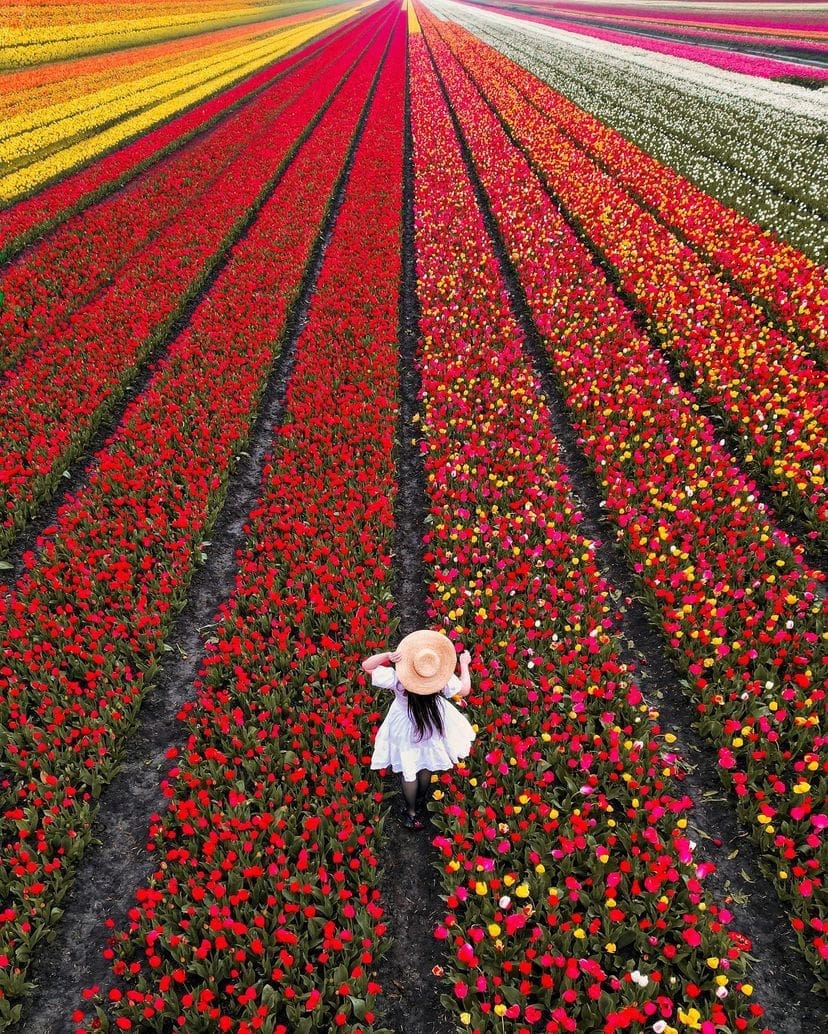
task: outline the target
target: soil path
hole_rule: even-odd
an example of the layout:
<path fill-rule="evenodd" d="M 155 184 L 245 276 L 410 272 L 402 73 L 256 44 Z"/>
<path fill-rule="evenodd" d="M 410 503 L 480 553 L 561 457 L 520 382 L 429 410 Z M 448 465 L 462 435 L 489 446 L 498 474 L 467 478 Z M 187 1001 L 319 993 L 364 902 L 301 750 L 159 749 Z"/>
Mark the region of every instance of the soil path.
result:
<path fill-rule="evenodd" d="M 383 1023 L 399 1034 L 452 1034 L 454 1028 L 439 1000 L 446 988 L 432 970 L 446 960 L 433 932 L 441 917 L 439 877 L 435 866 L 437 855 L 430 842 L 436 832 L 428 822 L 423 831 L 413 832 L 392 821 L 384 826 L 388 834 L 382 858 L 383 870 L 381 890 L 393 944 L 378 967 L 378 978 L 384 989 L 379 1006 Z M 426 591 L 427 572 L 423 560 L 423 535 L 428 505 L 422 461 L 419 452 L 419 424 L 412 420 L 419 411 L 420 378 L 416 362 L 418 327 L 414 241 L 413 170 L 410 112 L 410 94 L 407 90 L 405 115 L 403 221 L 403 280 L 400 297 L 400 412 L 397 430 L 398 454 L 395 550 L 395 616 L 400 622 L 393 642 L 416 629 L 428 626 Z M 383 787 L 393 809 L 400 806 L 399 776 L 387 775 Z"/>

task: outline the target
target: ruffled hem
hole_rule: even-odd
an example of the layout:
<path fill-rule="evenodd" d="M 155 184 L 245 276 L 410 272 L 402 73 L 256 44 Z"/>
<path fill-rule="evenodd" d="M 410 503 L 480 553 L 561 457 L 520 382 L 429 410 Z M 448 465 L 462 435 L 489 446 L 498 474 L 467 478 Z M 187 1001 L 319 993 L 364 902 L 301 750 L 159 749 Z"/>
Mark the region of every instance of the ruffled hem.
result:
<path fill-rule="evenodd" d="M 446 702 L 443 711 L 444 735 L 432 736 L 422 741 L 412 739 L 412 726 L 408 715 L 395 700 L 378 731 L 371 763 L 371 770 L 391 768 L 396 774 L 401 772 L 405 781 L 413 781 L 420 770 L 441 771 L 452 768 L 459 760 L 468 756 L 476 734 L 467 719 L 450 703 Z"/>

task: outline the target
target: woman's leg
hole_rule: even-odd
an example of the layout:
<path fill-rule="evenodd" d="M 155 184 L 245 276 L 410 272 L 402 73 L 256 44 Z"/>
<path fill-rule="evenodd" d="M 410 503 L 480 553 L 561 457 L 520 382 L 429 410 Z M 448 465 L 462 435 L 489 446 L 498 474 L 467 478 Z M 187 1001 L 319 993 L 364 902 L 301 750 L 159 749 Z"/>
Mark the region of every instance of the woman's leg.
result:
<path fill-rule="evenodd" d="M 407 811 L 410 816 L 414 817 L 416 813 L 416 806 L 418 787 L 418 778 L 407 782 L 401 774 L 402 791 Z"/>
<path fill-rule="evenodd" d="M 431 771 L 427 769 L 423 769 L 418 772 L 417 777 L 418 788 L 416 797 L 418 810 L 425 806 L 429 795 L 432 775 Z"/>

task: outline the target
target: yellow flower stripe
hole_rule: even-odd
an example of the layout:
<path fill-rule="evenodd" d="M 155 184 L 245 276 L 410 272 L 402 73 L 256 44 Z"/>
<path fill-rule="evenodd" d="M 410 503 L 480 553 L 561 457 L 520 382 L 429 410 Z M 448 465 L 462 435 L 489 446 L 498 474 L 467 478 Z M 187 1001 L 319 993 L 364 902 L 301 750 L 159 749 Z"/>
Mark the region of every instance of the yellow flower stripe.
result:
<path fill-rule="evenodd" d="M 263 13 L 244 7 L 201 14 L 194 10 L 140 18 L 107 18 L 84 24 L 73 19 L 61 24 L 52 20 L 46 25 L 4 29 L 2 45 L 12 47 L 41 46 L 45 44 L 85 40 L 97 36 L 116 36 L 133 33 L 139 34 L 157 29 L 170 30 L 171 36 L 176 29 L 194 27 L 198 29 L 219 20 L 225 22 L 237 17 L 261 19 Z"/>
<path fill-rule="evenodd" d="M 421 31 L 420 25 L 415 11 L 413 5 L 412 0 L 404 0 L 407 4 L 408 24 L 408 31 L 410 35 L 413 34 L 420 33 Z"/>
<path fill-rule="evenodd" d="M 246 43 L 222 54 L 178 64 L 164 70 L 131 81 L 127 91 L 119 84 L 36 111 L 8 119 L 4 125 L 4 138 L 0 143 L 0 165 L 17 163 L 39 153 L 58 142 L 75 137 L 79 133 L 90 134 L 101 124 L 147 108 L 191 88 L 194 83 L 207 82 L 229 71 L 254 66 L 261 58 L 266 61 L 282 44 L 277 40 L 291 30 L 282 29 L 252 43 Z"/>
<path fill-rule="evenodd" d="M 131 19 L 157 17 L 196 11 L 205 16 L 223 11 L 242 8 L 261 13 L 269 8 L 278 9 L 280 13 L 287 8 L 301 5 L 301 0 L 273 0 L 269 4 L 241 3 L 237 0 L 147 0 L 143 2 L 119 2 L 115 0 L 104 5 L 100 2 L 86 3 L 55 3 L 50 0 L 19 0 L 4 4 L 3 26 L 17 28 L 49 25 L 100 22 L 104 11 L 107 20 L 117 19 L 126 21 Z"/>
<path fill-rule="evenodd" d="M 1 29 L 0 34 L 0 69 L 14 69 L 49 61 L 64 60 L 86 54 L 161 41 L 184 35 L 201 33 L 211 28 L 230 26 L 260 21 L 278 12 L 278 5 L 271 8 L 245 7 L 206 13 L 195 10 L 181 14 L 170 13 L 159 17 L 130 19 L 113 19 L 87 23 L 72 23 Z"/>
<path fill-rule="evenodd" d="M 228 39 L 221 38 L 202 43 L 203 37 L 192 37 L 138 49 L 150 52 L 144 59 L 131 50 L 77 59 L 70 64 L 48 65 L 0 76 L 0 118 L 10 121 L 26 111 L 33 117 L 35 110 L 63 103 L 69 95 L 75 98 L 89 95 L 118 83 L 129 84 L 146 75 L 172 69 L 197 55 L 204 59 L 226 52 L 232 47 L 262 36 L 277 26 L 288 27 L 271 21 L 261 25 L 240 27 L 230 30 L 234 35 Z M 45 72 L 43 79 L 33 78 L 33 74 Z M 157 53 L 159 47 L 170 48 L 168 52 Z M 66 84 L 71 78 L 71 88 Z"/>
<path fill-rule="evenodd" d="M 77 135 L 85 132 L 83 115 L 64 120 L 65 139 L 73 141 L 58 151 L 35 159 L 32 163 L 0 176 L 0 203 L 8 203 L 28 194 L 79 165 L 139 134 L 278 59 L 315 36 L 350 18 L 367 3 L 363 3 L 343 10 L 323 19 L 303 24 L 289 30 L 276 40 L 271 40 L 263 53 L 257 47 L 255 55 L 236 65 L 219 74 L 212 73 L 208 81 L 204 82 L 203 73 L 190 76 L 188 85 L 180 84 L 181 88 L 173 98 L 162 99 L 150 108 L 124 118 L 115 125 L 78 140 Z"/>
<path fill-rule="evenodd" d="M 113 85 L 117 82 L 125 83 L 196 58 L 204 59 L 272 32 L 326 17 L 342 4 L 335 3 L 327 7 L 317 7 L 311 12 L 291 13 L 286 10 L 278 17 L 248 25 L 219 28 L 213 27 L 196 36 L 186 36 L 145 46 L 80 57 L 69 62 L 47 63 L 0 75 L 0 118 L 10 118 L 64 101 L 69 96 L 75 98 Z"/>

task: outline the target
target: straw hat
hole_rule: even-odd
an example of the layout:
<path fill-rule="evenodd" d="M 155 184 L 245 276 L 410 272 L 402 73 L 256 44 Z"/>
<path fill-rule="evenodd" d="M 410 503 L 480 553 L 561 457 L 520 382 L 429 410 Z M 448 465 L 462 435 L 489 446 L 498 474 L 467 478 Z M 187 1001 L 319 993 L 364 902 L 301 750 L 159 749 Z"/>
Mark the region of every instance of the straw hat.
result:
<path fill-rule="evenodd" d="M 409 693 L 424 695 L 436 693 L 445 687 L 455 670 L 457 658 L 454 646 L 450 640 L 440 632 L 427 630 L 419 630 L 405 636 L 396 649 L 402 656 L 395 666 L 398 679 Z"/>

